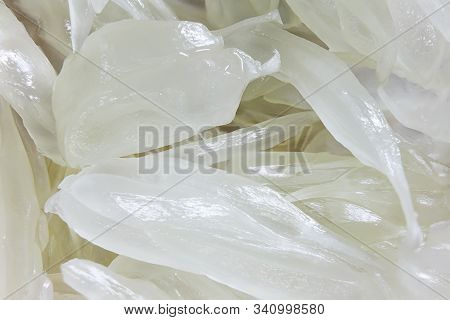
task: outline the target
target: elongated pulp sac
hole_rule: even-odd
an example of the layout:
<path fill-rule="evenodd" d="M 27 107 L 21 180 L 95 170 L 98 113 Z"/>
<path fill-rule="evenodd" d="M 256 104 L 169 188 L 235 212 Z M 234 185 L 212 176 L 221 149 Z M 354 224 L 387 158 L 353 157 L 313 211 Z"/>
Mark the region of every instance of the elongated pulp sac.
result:
<path fill-rule="evenodd" d="M 400 77 L 411 88 L 415 87 L 413 95 L 421 96 L 418 101 L 405 96 L 400 99 L 390 98 L 386 93 L 384 102 L 402 124 L 411 128 L 425 133 L 435 139 L 449 143 L 450 137 L 447 131 L 448 125 L 441 120 L 448 118 L 449 108 L 449 97 L 450 71 L 448 62 L 450 55 L 450 40 L 448 28 L 450 17 L 450 2 L 443 0 L 432 0 L 428 1 L 416 0 L 374 0 L 370 1 L 348 0 L 286 0 L 294 12 L 299 15 L 303 22 L 327 44 L 331 51 L 358 55 L 358 59 L 351 66 L 369 62 L 374 63 L 377 74 L 377 86 L 382 89 L 390 77 Z M 394 94 L 398 97 L 403 91 L 399 86 L 399 92 Z"/>
<path fill-rule="evenodd" d="M 47 202 L 46 211 L 57 213 L 81 236 L 113 252 L 146 262 L 163 265 L 189 272 L 201 274 L 257 298 L 314 298 L 321 297 L 362 298 L 389 297 L 398 295 L 399 284 L 393 279 L 389 280 L 389 265 L 357 248 L 353 248 L 342 239 L 332 234 L 269 188 L 238 176 L 218 171 L 203 173 L 192 163 L 178 159 L 147 156 L 147 166 L 158 166 L 159 172 L 152 174 L 138 174 L 139 159 L 120 159 L 108 161 L 82 170 L 80 174 L 66 178 L 60 186 L 61 190 Z"/>
<path fill-rule="evenodd" d="M 53 297 L 51 284 L 42 272 L 42 262 L 39 242 L 39 226 L 41 214 L 35 188 L 33 174 L 28 158 L 14 120 L 11 110 L 4 100 L 0 98 L 0 298 L 44 299 Z"/>
<path fill-rule="evenodd" d="M 153 265 L 133 260 L 119 255 L 112 263 L 108 269 L 101 265 L 87 260 L 73 259 L 62 266 L 63 277 L 65 282 L 89 299 L 148 299 L 152 300 L 159 299 L 235 299 L 248 297 L 246 295 L 211 280 L 205 277 L 161 266 Z"/>
<path fill-rule="evenodd" d="M 250 27 L 246 30 L 228 34 L 225 38 L 226 45 L 240 48 L 258 57 L 274 50 L 279 51 L 282 59 L 280 70 L 276 75 L 283 80 L 291 82 L 300 93 L 309 103 L 326 127 L 337 140 L 354 154 L 361 162 L 375 168 L 385 174 L 391 181 L 401 201 L 409 231 L 409 245 L 418 245 L 422 240 L 421 230 L 418 225 L 415 210 L 412 204 L 409 187 L 404 174 L 400 152 L 390 128 L 383 114 L 375 101 L 358 81 L 353 74 L 349 72 L 344 63 L 332 54 L 317 45 L 288 33 L 273 23 L 266 23 Z"/>
<path fill-rule="evenodd" d="M 22 118 L 27 129 L 41 152 L 58 162 L 62 162 L 56 143 L 55 126 L 51 108 L 51 100 L 52 88 L 56 75 L 52 66 L 46 57 L 29 36 L 24 27 L 2 1 L 0 2 L 0 95 L 5 98 Z"/>
<path fill-rule="evenodd" d="M 201 24 L 188 22 L 138 21 L 127 20 L 110 24 L 91 34 L 78 54 L 67 59 L 55 85 L 53 105 L 56 120 L 59 146 L 67 162 L 72 166 L 82 166 L 102 159 L 132 154 L 167 145 L 190 136 L 206 127 L 222 125 L 232 121 L 244 90 L 248 83 L 257 77 L 278 71 L 279 59 L 277 52 L 263 65 L 238 49 L 224 48 L 222 38 L 211 33 Z M 153 128 L 154 136 L 150 146 L 139 147 L 138 127 Z M 177 131 L 181 126 L 191 129 Z"/>

